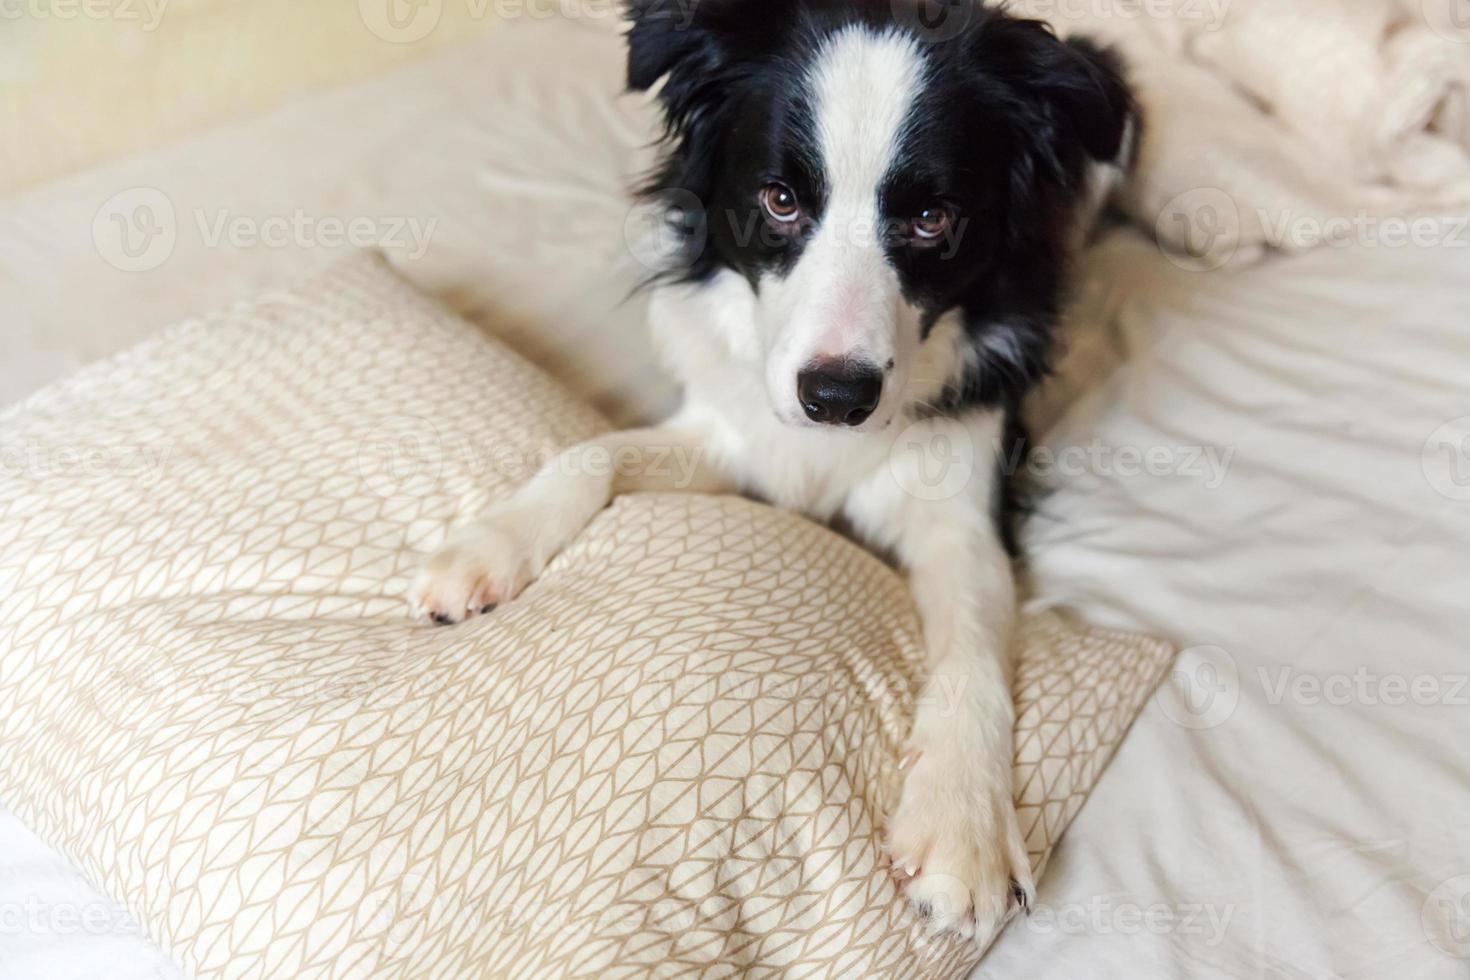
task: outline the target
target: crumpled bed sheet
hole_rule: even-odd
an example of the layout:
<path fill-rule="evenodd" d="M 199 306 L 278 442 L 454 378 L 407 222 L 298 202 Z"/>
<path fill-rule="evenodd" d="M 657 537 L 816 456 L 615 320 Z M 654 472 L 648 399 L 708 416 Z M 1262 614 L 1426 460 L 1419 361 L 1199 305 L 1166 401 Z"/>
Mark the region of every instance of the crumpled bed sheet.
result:
<path fill-rule="evenodd" d="M 1171 683 L 1151 702 L 1056 854 L 1033 917 L 1013 924 L 977 972 L 984 978 L 1464 978 L 1470 952 L 1470 711 L 1466 545 L 1470 537 L 1470 346 L 1465 323 L 1469 235 L 1422 247 L 1374 237 L 1237 272 L 1191 273 L 1133 232 L 1116 233 L 1095 249 L 1073 334 L 1073 357 L 1040 414 L 1053 422 L 1039 474 L 1053 485 L 1030 529 L 1031 583 L 1038 604 L 1073 605 L 1098 622 L 1162 633 L 1187 648 Z M 280 216 L 357 217 L 434 225 L 421 251 L 410 234 L 385 250 L 407 276 L 550 370 L 621 422 L 657 415 L 675 393 L 651 366 L 624 233 L 630 218 L 620 192 L 646 162 L 651 120 L 636 99 L 617 97 L 621 54 L 608 24 L 522 20 L 431 61 L 31 192 L 0 205 L 0 399 L 10 401 L 85 362 L 129 345 L 161 325 L 321 266 L 339 249 L 291 235 L 282 247 L 208 236 L 224 212 L 257 226 Z M 136 272 L 93 222 L 154 197 L 160 191 L 177 214 L 177 234 L 163 261 Z M 115 942 L 81 935 L 67 944 L 72 956 L 122 969 Z M 0 903 L 16 902 L 16 876 L 0 864 Z"/>

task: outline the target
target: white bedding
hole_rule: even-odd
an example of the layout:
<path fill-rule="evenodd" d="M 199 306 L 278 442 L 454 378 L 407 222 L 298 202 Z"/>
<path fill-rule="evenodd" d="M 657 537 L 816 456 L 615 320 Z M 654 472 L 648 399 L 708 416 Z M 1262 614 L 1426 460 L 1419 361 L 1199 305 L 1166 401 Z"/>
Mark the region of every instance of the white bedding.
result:
<path fill-rule="evenodd" d="M 1470 540 L 1470 278 L 1470 250 L 1455 247 L 1326 249 L 1230 277 L 1183 274 L 1139 242 L 1119 242 L 1104 260 L 1118 290 L 1113 323 L 1130 363 L 1079 404 L 1046 441 L 1054 446 L 1102 447 L 1102 466 L 1074 475 L 1042 505 L 1029 540 L 1039 593 L 1105 623 L 1142 625 L 1192 648 L 1139 720 L 1060 852 L 1042 899 L 1087 924 L 1079 935 L 1037 920 L 1014 929 L 982 969 L 981 976 L 1147 976 L 1464 978 L 1470 969 L 1470 678 L 1467 544 Z M 1124 448 L 1165 447 L 1161 475 L 1137 474 Z M 1162 907 L 1158 928 L 1139 927 L 1119 908 Z M 1197 448 L 1219 454 L 1224 473 L 1195 458 Z"/>
<path fill-rule="evenodd" d="M 183 975 L 145 935 L 135 919 L 102 894 L 54 850 L 39 839 L 12 814 L 0 808 L 0 980 L 165 980 L 183 980 Z"/>
<path fill-rule="evenodd" d="M 1055 856 L 1036 916 L 1012 926 L 979 971 L 982 977 L 1465 977 L 1468 953 L 1470 865 L 1470 710 L 1466 541 L 1470 539 L 1470 442 L 1425 446 L 1442 424 L 1470 415 L 1469 245 L 1329 248 L 1233 275 L 1185 273 L 1129 232 L 1097 250 L 1077 350 L 1104 365 L 1123 352 L 1129 363 L 1079 399 L 1047 441 L 1083 452 L 1060 456 L 1030 539 L 1038 601 L 1081 606 L 1093 619 L 1165 633 L 1188 647 L 1179 679 L 1152 702 Z M 607 23 L 521 20 L 434 60 L 0 203 L 0 401 L 10 401 L 87 361 L 127 346 L 160 325 L 320 266 L 330 254 L 318 223 L 280 247 L 209 241 L 221 218 L 264 230 L 295 216 L 381 219 L 389 256 L 411 278 L 542 364 L 622 421 L 655 415 L 674 393 L 651 369 L 623 233 L 628 214 L 619 191 L 646 160 L 649 119 L 635 100 L 614 97 L 622 73 L 617 38 Z M 141 273 L 109 266 L 154 263 L 113 250 L 104 209 L 99 250 L 93 225 L 108 200 L 156 205 L 162 191 L 178 222 L 168 259 Z M 146 946 L 81 935 L 66 944 L 68 960 L 108 976 L 152 969 Z M 0 978 L 48 976 L 48 959 L 0 928 Z M 0 820 L 0 911 L 24 900 L 29 889 Z M 1190 713 L 1183 682 L 1219 691 L 1205 711 Z M 1440 703 L 1394 705 L 1400 682 Z M 409 228 L 434 229 L 421 256 Z M 1152 475 L 1129 453 L 1155 449 Z"/>

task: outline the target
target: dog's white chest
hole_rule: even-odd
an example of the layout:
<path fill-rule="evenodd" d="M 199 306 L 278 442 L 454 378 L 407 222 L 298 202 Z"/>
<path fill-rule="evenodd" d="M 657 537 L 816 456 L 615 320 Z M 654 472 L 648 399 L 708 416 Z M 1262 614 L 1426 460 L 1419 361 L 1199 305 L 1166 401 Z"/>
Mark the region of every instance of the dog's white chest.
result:
<path fill-rule="evenodd" d="M 714 461 L 746 491 L 781 507 L 801 512 L 820 520 L 828 520 L 844 507 L 853 491 L 884 465 L 891 439 L 887 434 L 852 434 L 820 430 L 797 430 L 781 422 L 773 413 L 753 374 L 744 385 L 738 382 L 687 400 L 687 411 L 704 417 Z"/>

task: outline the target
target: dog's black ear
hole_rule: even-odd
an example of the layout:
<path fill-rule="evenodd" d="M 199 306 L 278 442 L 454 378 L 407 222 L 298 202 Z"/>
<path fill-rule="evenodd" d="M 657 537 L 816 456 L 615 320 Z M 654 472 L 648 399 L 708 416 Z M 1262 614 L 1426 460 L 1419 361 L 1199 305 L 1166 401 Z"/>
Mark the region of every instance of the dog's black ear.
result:
<path fill-rule="evenodd" d="M 1048 88 L 1093 159 L 1102 162 L 1118 161 L 1132 149 L 1123 144 L 1129 137 L 1129 124 L 1136 112 L 1131 90 L 1125 78 L 1121 60 L 1113 50 L 1101 47 L 1086 38 L 1074 38 L 1061 43 L 1054 79 Z"/>
<path fill-rule="evenodd" d="M 647 91 L 661 79 L 667 79 L 659 92 L 669 135 L 685 136 L 716 118 L 733 88 L 737 49 L 746 42 L 740 39 L 760 23 L 750 15 L 752 3 L 736 0 L 626 0 L 626 11 L 629 19 L 627 80 L 630 90 Z"/>
<path fill-rule="evenodd" d="M 1060 40 L 1045 23 L 997 13 L 977 33 L 975 59 L 987 72 L 1002 78 L 1009 86 L 1014 98 L 1032 107 L 1042 131 L 1037 134 L 1063 156 L 1060 144 L 1079 144 L 1092 159 L 1103 163 L 1118 160 L 1131 148 L 1124 146 L 1136 109 L 1120 60 L 1114 52 L 1081 38 Z"/>
<path fill-rule="evenodd" d="M 696 23 L 699 6 L 698 0 L 627 0 L 626 15 L 631 25 L 627 32 L 628 50 L 627 83 L 631 90 L 646 91 L 682 63 L 715 61 L 720 56 L 715 43 Z"/>

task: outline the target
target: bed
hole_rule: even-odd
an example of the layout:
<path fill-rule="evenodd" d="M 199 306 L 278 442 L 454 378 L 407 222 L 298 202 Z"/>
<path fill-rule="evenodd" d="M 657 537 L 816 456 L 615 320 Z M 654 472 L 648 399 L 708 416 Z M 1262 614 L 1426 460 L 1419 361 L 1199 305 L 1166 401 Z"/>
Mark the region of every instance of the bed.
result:
<path fill-rule="evenodd" d="M 1173 676 L 1149 705 L 1054 857 L 1033 916 L 1013 924 L 978 970 L 977 977 L 1464 977 L 1470 950 L 1470 699 L 1464 542 L 1470 538 L 1470 343 L 1464 334 L 1470 232 L 1414 244 L 1378 235 L 1233 272 L 1197 273 L 1127 229 L 1110 232 L 1091 251 L 1063 372 L 1037 410 L 1047 452 L 1032 465 L 1049 486 L 1028 532 L 1030 603 L 1071 607 L 1097 623 L 1164 634 L 1185 649 Z M 0 402 L 8 403 L 177 319 L 300 276 L 355 244 L 333 226 L 351 221 L 412 281 L 553 373 L 619 423 L 658 416 L 678 395 L 651 366 L 628 241 L 643 218 L 623 192 L 648 161 L 652 120 L 641 100 L 619 94 L 622 56 L 610 21 L 523 18 L 421 63 L 25 192 L 0 203 Z M 0 977 L 178 976 L 124 915 L 11 818 L 0 822 Z M 58 926 L 60 908 L 93 909 L 93 929 Z M 40 905 L 41 924 L 12 929 L 26 908 Z"/>

